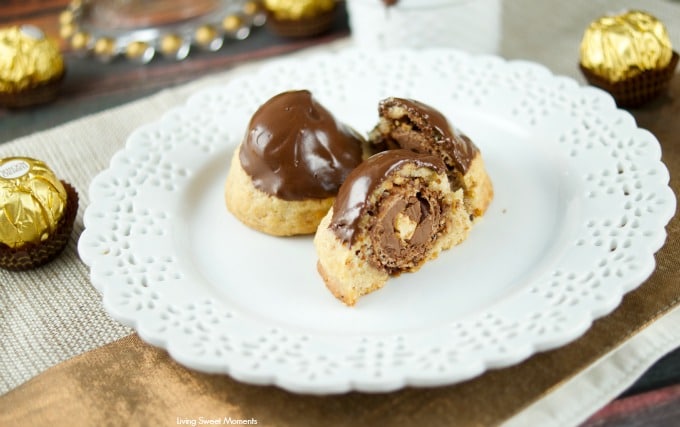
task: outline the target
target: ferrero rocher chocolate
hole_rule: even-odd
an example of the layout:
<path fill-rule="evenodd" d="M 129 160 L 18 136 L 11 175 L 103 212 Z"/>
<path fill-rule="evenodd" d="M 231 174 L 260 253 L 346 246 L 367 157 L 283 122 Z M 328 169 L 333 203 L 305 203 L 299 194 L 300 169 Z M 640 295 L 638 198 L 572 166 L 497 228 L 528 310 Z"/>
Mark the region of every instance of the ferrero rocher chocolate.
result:
<path fill-rule="evenodd" d="M 0 242 L 11 248 L 20 248 L 27 243 L 37 244 L 46 240 L 54 233 L 65 212 L 67 201 L 67 193 L 63 184 L 45 164 L 41 161 L 25 157 L 12 157 L 0 159 L 0 213 Z"/>
<path fill-rule="evenodd" d="M 612 82 L 616 82 L 633 77 L 647 70 L 656 70 L 664 68 L 670 63 L 673 53 L 671 43 L 666 29 L 663 23 L 650 14 L 640 11 L 629 11 L 619 15 L 602 17 L 591 23 L 584 33 L 580 48 L 580 60 L 583 67 Z"/>
<path fill-rule="evenodd" d="M 265 0 L 264 6 L 267 13 L 267 18 L 266 25 L 270 29 L 277 35 L 290 38 L 299 38 L 315 36 L 327 31 L 332 27 L 337 9 L 337 2 L 334 0 Z"/>
<path fill-rule="evenodd" d="M 78 210 L 79 200 L 77 191 L 68 183 L 57 178 L 44 162 L 26 157 L 0 158 L 0 268 L 12 271 L 22 271 L 38 267 L 56 258 L 68 244 Z"/>
<path fill-rule="evenodd" d="M 277 19 L 295 20 L 314 17 L 322 13 L 332 10 L 335 6 L 335 0 L 265 0 L 265 6 L 268 11 L 272 12 Z"/>
<path fill-rule="evenodd" d="M 45 36 L 41 30 L 33 26 L 26 25 L 0 29 L 0 105 L 12 107 L 26 106 L 48 101 L 52 99 L 56 93 L 53 89 L 55 84 L 59 82 L 65 73 L 65 67 L 63 58 L 56 43 Z"/>
<path fill-rule="evenodd" d="M 584 33 L 580 49 L 580 69 L 589 83 L 610 93 L 618 106 L 623 108 L 638 107 L 662 94 L 669 86 L 679 59 L 678 53 L 673 51 L 665 26 L 656 18 L 642 11 L 630 11 L 619 15 L 603 17 L 593 22 Z"/>

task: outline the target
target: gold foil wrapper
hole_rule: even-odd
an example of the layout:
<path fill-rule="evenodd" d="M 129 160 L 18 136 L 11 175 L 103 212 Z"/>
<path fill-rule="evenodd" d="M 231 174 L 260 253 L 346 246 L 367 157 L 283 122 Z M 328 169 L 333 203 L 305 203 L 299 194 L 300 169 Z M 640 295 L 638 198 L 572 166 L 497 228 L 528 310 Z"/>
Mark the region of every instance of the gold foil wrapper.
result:
<path fill-rule="evenodd" d="M 591 23 L 585 32 L 580 47 L 580 60 L 582 66 L 603 77 L 613 82 L 621 81 L 639 74 L 647 70 L 662 69 L 670 63 L 673 51 L 667 31 L 663 23 L 653 16 L 641 11 L 630 11 L 619 15 L 602 17 Z"/>
<path fill-rule="evenodd" d="M 60 220 L 64 214 L 67 201 L 67 193 L 62 183 L 46 165 L 41 161 L 25 157 L 12 157 L 0 159 L 0 242 L 12 248 L 19 248 L 28 242 L 39 243 L 45 240 L 56 230 Z"/>
<path fill-rule="evenodd" d="M 12 93 L 27 89 L 33 88 L 52 79 L 61 75 L 64 71 L 64 63 L 63 58 L 56 43 L 50 39 L 46 38 L 38 28 L 31 26 L 23 26 L 0 29 L 0 91 Z"/>
<path fill-rule="evenodd" d="M 274 14 L 275 18 L 285 20 L 295 20 L 312 18 L 322 13 L 330 11 L 335 7 L 335 0 L 265 0 L 265 8 L 269 11 Z"/>

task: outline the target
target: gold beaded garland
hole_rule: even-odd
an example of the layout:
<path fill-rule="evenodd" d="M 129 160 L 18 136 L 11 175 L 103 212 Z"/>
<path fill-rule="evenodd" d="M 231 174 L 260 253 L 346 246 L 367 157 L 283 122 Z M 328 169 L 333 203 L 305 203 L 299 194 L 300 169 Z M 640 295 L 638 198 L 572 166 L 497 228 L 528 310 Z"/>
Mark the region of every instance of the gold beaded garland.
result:
<path fill-rule="evenodd" d="M 166 34 L 161 38 L 160 45 L 160 50 L 163 54 L 167 55 L 171 55 L 176 53 L 181 47 L 183 41 L 181 37 L 175 34 Z"/>
<path fill-rule="evenodd" d="M 247 15 L 254 15 L 258 12 L 260 11 L 260 6 L 257 2 L 253 1 L 249 1 L 244 4 L 243 8 L 243 12 Z"/>
<path fill-rule="evenodd" d="M 142 57 L 149 48 L 149 45 L 145 42 L 139 41 L 135 41 L 128 44 L 125 52 L 126 56 L 130 59 L 138 59 Z"/>
<path fill-rule="evenodd" d="M 217 35 L 217 32 L 214 27 L 207 25 L 203 25 L 196 30 L 195 37 L 197 43 L 201 45 L 207 45 L 213 41 Z"/>
<path fill-rule="evenodd" d="M 60 36 L 63 38 L 67 39 L 74 35 L 75 31 L 75 27 L 73 24 L 67 23 L 69 24 L 62 24 L 60 27 Z"/>
<path fill-rule="evenodd" d="M 86 32 L 76 32 L 71 38 L 71 45 L 74 49 L 79 50 L 85 49 L 88 45 L 90 40 L 90 35 Z"/>
<path fill-rule="evenodd" d="M 229 15 L 223 19 L 222 24 L 222 28 L 226 31 L 233 32 L 239 29 L 243 24 L 243 20 L 239 17 L 235 15 Z"/>
<path fill-rule="evenodd" d="M 112 38 L 104 37 L 99 39 L 95 42 L 93 50 L 96 55 L 103 58 L 112 56 L 115 52 L 115 42 Z"/>
<path fill-rule="evenodd" d="M 67 9 L 67 10 L 62 11 L 59 16 L 59 22 L 61 26 L 65 25 L 74 23 L 73 22 L 73 15 L 72 11 Z"/>
<path fill-rule="evenodd" d="M 216 51 L 221 47 L 225 38 L 240 40 L 247 38 L 254 26 L 263 26 L 266 14 L 261 0 L 223 0 L 216 2 L 214 11 L 209 15 L 179 23 L 156 28 L 131 29 L 113 28 L 98 28 L 90 23 L 92 1 L 71 0 L 66 9 L 59 14 L 60 36 L 68 42 L 72 48 L 83 53 L 90 52 L 100 59 L 108 60 L 120 54 L 133 61 L 143 63 L 149 62 L 157 51 L 168 57 L 180 60 L 186 58 L 193 44 L 210 51 Z"/>

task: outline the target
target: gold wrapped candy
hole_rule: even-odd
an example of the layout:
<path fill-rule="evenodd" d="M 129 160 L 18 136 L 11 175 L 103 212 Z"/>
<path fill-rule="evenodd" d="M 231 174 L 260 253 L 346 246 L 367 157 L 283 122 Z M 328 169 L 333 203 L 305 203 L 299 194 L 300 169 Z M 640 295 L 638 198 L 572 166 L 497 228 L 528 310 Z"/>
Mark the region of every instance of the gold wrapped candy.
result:
<path fill-rule="evenodd" d="M 65 212 L 67 200 L 67 193 L 63 184 L 47 166 L 44 162 L 26 157 L 11 157 L 0 159 L 0 242 L 12 248 L 20 248 L 26 243 L 39 243 L 47 240 L 56 229 Z"/>
<path fill-rule="evenodd" d="M 335 0 L 265 0 L 265 8 L 271 12 L 277 19 L 290 20 L 296 20 L 308 18 L 312 18 L 322 13 L 332 10 L 335 6 Z"/>
<path fill-rule="evenodd" d="M 673 53 L 671 43 L 666 29 L 663 23 L 650 14 L 640 11 L 629 11 L 619 15 L 602 17 L 591 23 L 585 32 L 580 47 L 580 56 L 581 66 L 612 82 L 618 82 L 635 76 L 645 71 L 662 69 L 670 63 Z"/>
<path fill-rule="evenodd" d="M 32 26 L 14 27 L 0 30 L 0 92 L 14 93 L 33 88 L 61 76 L 64 72 L 65 68 L 63 59 L 58 47 L 54 41 L 45 37 L 41 30 Z"/>

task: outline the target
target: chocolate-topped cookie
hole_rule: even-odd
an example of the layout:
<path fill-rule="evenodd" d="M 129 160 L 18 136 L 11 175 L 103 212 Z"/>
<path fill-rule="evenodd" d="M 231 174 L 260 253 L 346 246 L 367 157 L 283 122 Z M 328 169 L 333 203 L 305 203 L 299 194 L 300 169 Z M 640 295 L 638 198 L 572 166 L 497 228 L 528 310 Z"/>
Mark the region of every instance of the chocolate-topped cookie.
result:
<path fill-rule="evenodd" d="M 453 190 L 463 188 L 465 204 L 470 216 L 474 218 L 482 216 L 493 198 L 493 186 L 485 168 L 480 150 L 468 136 L 453 126 L 441 112 L 433 107 L 416 100 L 391 97 L 379 102 L 379 122 L 369 135 L 369 141 L 380 150 L 387 150 L 403 148 L 417 152 L 430 154 L 440 157 L 446 166 L 448 178 Z"/>
<path fill-rule="evenodd" d="M 469 216 L 464 206 L 462 190 L 453 191 L 448 181 L 446 167 L 439 157 L 403 149 L 385 151 L 372 156 L 351 172 L 343 184 L 331 209 L 320 223 L 314 241 L 318 256 L 317 268 L 328 288 L 334 296 L 348 305 L 354 305 L 359 297 L 383 287 L 390 276 L 416 271 L 428 260 L 435 258 L 443 251 L 461 242 L 467 237 L 471 226 Z"/>
<path fill-rule="evenodd" d="M 235 152 L 225 186 L 225 198 L 228 209 L 246 225 L 269 234 L 278 235 L 312 234 L 333 202 L 340 186 L 350 172 L 363 161 L 367 147 L 365 140 L 353 129 L 339 121 L 305 89 L 280 93 L 267 101 L 252 116 L 244 139 Z"/>

